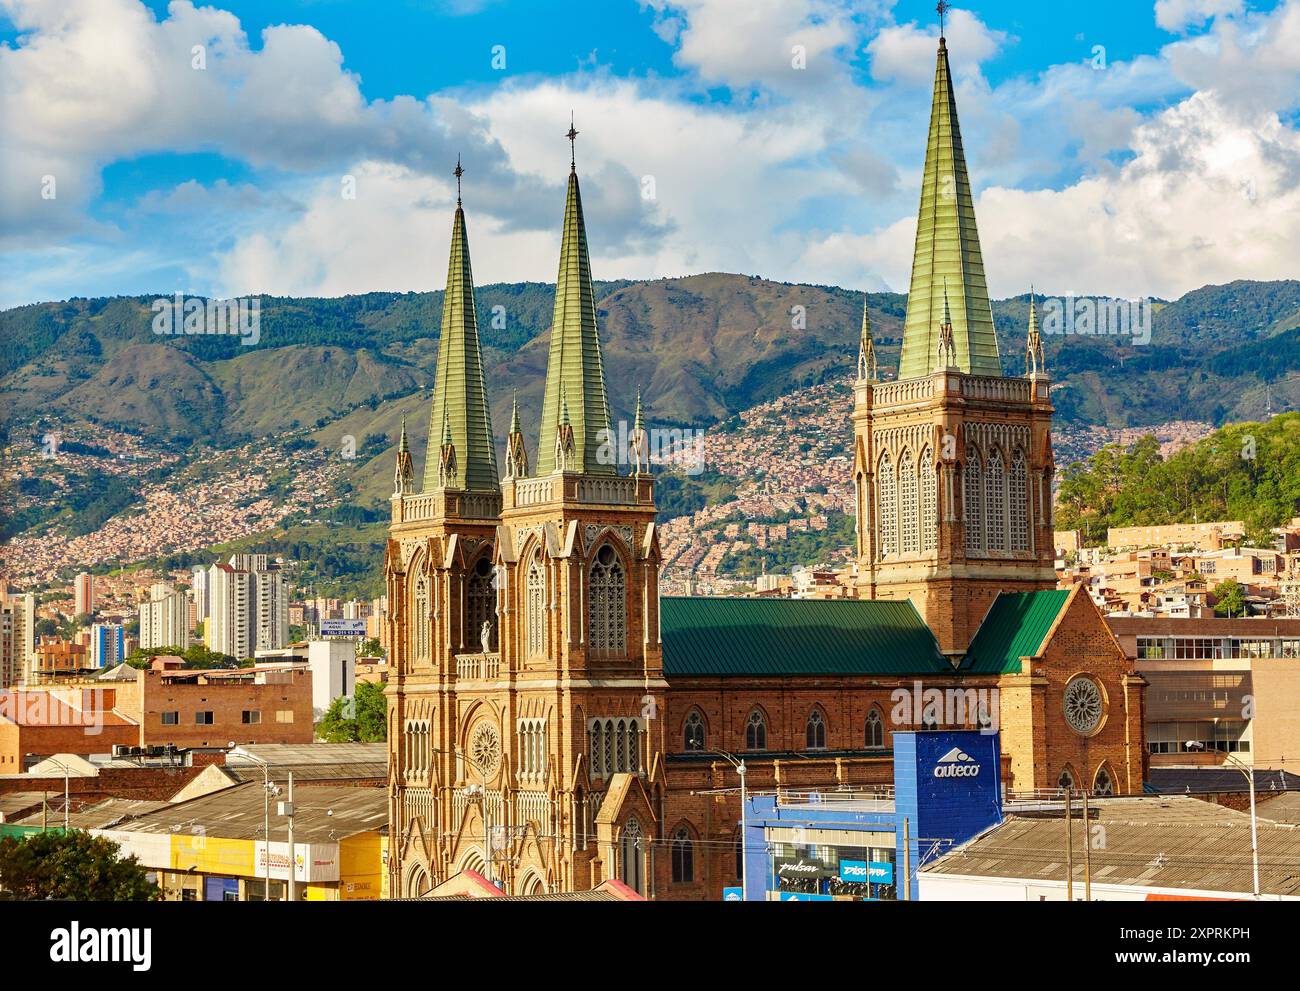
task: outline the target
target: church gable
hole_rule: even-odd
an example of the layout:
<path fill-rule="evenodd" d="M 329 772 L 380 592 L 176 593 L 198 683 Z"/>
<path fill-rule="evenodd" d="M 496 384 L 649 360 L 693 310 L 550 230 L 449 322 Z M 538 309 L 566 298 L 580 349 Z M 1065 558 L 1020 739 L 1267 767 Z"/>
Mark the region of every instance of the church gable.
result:
<path fill-rule="evenodd" d="M 962 672 L 974 674 L 1005 674 L 1022 673 L 1021 657 L 1038 657 L 1049 634 L 1066 608 L 1071 593 L 1067 590 L 1042 590 L 1033 592 L 1000 594 L 984 618 L 961 666 Z"/>

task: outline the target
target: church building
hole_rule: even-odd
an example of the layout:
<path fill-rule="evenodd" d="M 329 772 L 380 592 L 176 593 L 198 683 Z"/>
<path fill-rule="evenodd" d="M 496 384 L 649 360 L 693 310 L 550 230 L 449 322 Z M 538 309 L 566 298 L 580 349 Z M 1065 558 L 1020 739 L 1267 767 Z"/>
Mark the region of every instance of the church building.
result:
<path fill-rule="evenodd" d="M 620 471 L 606 441 L 613 436 L 576 161 L 571 156 L 541 421 L 526 435 L 515 407 L 499 467 L 481 358 L 465 213 L 457 193 L 424 475 L 417 481 L 403 424 L 385 565 L 391 628 L 389 698 L 390 883 L 394 896 L 417 896 L 469 868 L 513 894 L 587 890 L 613 878 L 654 899 L 714 899 L 740 878 L 740 768 L 749 792 L 868 789 L 892 783 L 892 733 L 930 728 L 995 728 L 1002 736 L 1002 779 L 1013 792 L 1070 787 L 1101 796 L 1142 792 L 1144 684 L 1083 589 L 1057 590 L 1053 565 L 1050 383 L 1031 301 L 1022 374 L 1004 375 L 993 323 L 944 40 L 940 38 L 901 363 L 895 381 L 881 382 L 865 306 L 853 410 L 857 535 L 853 599 L 661 597 L 654 483 L 640 400 L 630 438 L 630 470 Z"/>

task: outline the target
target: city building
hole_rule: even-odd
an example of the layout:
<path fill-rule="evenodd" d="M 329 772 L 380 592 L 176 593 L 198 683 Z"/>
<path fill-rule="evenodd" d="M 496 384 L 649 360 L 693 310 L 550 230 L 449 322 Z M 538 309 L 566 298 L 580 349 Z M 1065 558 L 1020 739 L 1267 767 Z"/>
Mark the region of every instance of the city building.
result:
<path fill-rule="evenodd" d="M 156 583 L 150 589 L 147 598 L 138 606 L 139 628 L 139 646 L 145 650 L 153 650 L 169 647 L 186 650 L 191 644 L 190 599 L 187 594 L 162 583 Z"/>
<path fill-rule="evenodd" d="M 35 631 L 37 616 L 35 597 L 33 593 L 15 595 L 5 592 L 0 584 L 0 688 L 10 687 L 25 681 L 35 660 L 37 637 Z"/>
<path fill-rule="evenodd" d="M 268 564 L 266 555 L 233 555 L 227 563 L 216 563 L 208 569 L 209 614 L 205 624 L 205 641 L 211 650 L 241 659 L 253 657 L 256 650 L 280 648 L 288 642 L 289 589 L 284 573 Z"/>
<path fill-rule="evenodd" d="M 96 604 L 95 595 L 95 579 L 93 575 L 84 571 L 74 578 L 74 616 L 90 615 L 94 613 Z"/>
<path fill-rule="evenodd" d="M 626 453 L 609 451 L 612 429 L 576 163 L 571 154 L 539 439 L 531 452 L 515 407 L 499 471 L 482 368 L 464 209 L 457 199 L 422 486 L 402 427 L 384 572 L 391 615 L 389 697 L 390 885 L 396 895 L 424 892 L 469 869 L 513 894 L 586 890 L 612 878 L 659 899 L 711 899 L 740 881 L 736 857 L 691 856 L 692 871 L 675 876 L 669 851 L 736 849 L 741 840 L 737 768 L 742 754 L 751 790 L 889 786 L 902 733 L 929 728 L 1000 730 L 1006 787 L 1022 791 L 1067 786 L 1104 794 L 1140 794 L 1145 771 L 1142 680 L 1083 589 L 1055 589 L 1050 388 L 1034 306 L 1030 308 L 1022 376 L 1003 376 L 995 341 L 945 44 L 941 38 L 899 381 L 881 384 L 865 308 L 853 415 L 858 548 L 853 597 L 821 599 L 659 597 L 660 539 L 642 403 L 626 396 L 634 415 Z"/>
<path fill-rule="evenodd" d="M 156 659 L 148 669 L 136 670 L 122 664 L 102 678 L 66 680 L 36 688 L 0 693 L 0 769 L 12 768 L 18 774 L 34 757 L 60 753 L 88 755 L 112 753 L 114 746 L 196 748 L 223 748 L 232 743 L 310 743 L 314 737 L 310 670 L 301 666 L 270 666 L 236 669 L 184 669 L 178 659 Z"/>
<path fill-rule="evenodd" d="M 1107 533 L 1107 546 L 1112 549 L 1172 546 L 1203 551 L 1218 551 L 1241 541 L 1245 535 L 1245 525 L 1243 521 L 1219 521 L 1202 523 L 1108 528 Z"/>
<path fill-rule="evenodd" d="M 90 632 L 90 663 L 92 668 L 105 669 L 113 667 L 121 663 L 126 658 L 125 635 L 124 627 L 117 623 L 97 623 L 92 625 Z"/>
<path fill-rule="evenodd" d="M 210 596 L 208 576 L 208 569 L 197 567 L 192 570 L 192 595 L 195 608 L 195 618 L 198 623 L 206 620 L 210 611 Z"/>
<path fill-rule="evenodd" d="M 1259 619 L 1134 617 L 1110 616 L 1106 623 L 1148 684 L 1145 732 L 1152 766 L 1192 763 L 1221 763 L 1227 754 L 1255 767 L 1293 770 L 1300 750 L 1300 714 L 1294 702 L 1300 695 L 1300 619 Z"/>
<path fill-rule="evenodd" d="M 1107 798 L 1091 802 L 1085 822 L 1080 801 L 1074 801 L 1067 830 L 1065 802 L 1047 803 L 1040 809 L 1009 814 L 1002 823 L 922 868 L 918 879 L 921 900 L 980 901 L 1050 901 L 1063 900 L 1126 901 L 1251 899 L 1254 895 L 1251 819 L 1248 814 L 1185 796 Z M 1300 900 L 1300 876 L 1294 866 L 1300 859 L 1300 830 L 1259 816 L 1257 825 L 1260 898 L 1268 900 Z"/>
<path fill-rule="evenodd" d="M 290 662 L 304 662 L 311 672 L 313 691 L 313 709 L 318 720 L 335 699 L 353 694 L 357 677 L 357 639 L 352 637 L 316 638 L 279 649 L 258 649 L 256 659 L 260 662 L 279 660 Z"/>
<path fill-rule="evenodd" d="M 290 856 L 287 818 L 277 811 L 278 802 L 288 800 L 287 783 L 271 805 L 269 844 L 266 830 L 265 795 L 259 779 L 134 815 L 123 822 L 90 831 L 118 844 L 124 856 L 134 855 L 162 889 L 164 901 L 235 901 L 264 900 L 269 867 L 271 900 L 285 900 L 292 863 L 297 899 L 306 901 L 375 900 L 383 896 L 383 860 L 387 822 L 385 794 L 381 789 L 310 785 L 293 787 L 293 848 Z"/>

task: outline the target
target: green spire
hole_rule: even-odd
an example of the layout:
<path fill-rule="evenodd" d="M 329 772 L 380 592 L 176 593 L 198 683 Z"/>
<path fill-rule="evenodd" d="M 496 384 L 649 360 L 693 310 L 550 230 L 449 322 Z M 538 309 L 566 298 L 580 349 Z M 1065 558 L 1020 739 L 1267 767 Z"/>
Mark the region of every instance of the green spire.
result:
<path fill-rule="evenodd" d="M 974 374 L 997 376 L 1002 375 L 983 265 L 973 203 L 950 76 L 946 42 L 940 38 L 932 108 L 922 185 L 914 256 L 898 378 L 903 379 L 927 375 L 932 369 L 940 333 L 940 293 L 945 277 L 956 287 L 951 316 L 958 369 Z"/>
<path fill-rule="evenodd" d="M 858 380 L 863 381 L 876 381 L 878 377 L 878 364 L 871 332 L 866 295 L 864 292 L 862 323 L 860 335 L 860 348 L 858 366 Z"/>
<path fill-rule="evenodd" d="M 516 434 L 521 432 L 519 416 L 519 409 L 517 399 L 517 394 L 512 399 L 512 412 L 510 428 L 510 434 Z"/>
<path fill-rule="evenodd" d="M 458 162 L 455 173 L 458 185 L 458 203 L 454 218 L 446 290 L 444 295 L 440 341 L 429 433 L 431 442 L 440 428 L 445 435 L 442 443 L 454 445 L 459 471 L 459 485 L 468 490 L 493 490 L 499 486 L 490 414 L 485 387 L 473 292 L 473 283 L 464 213 L 460 203 L 460 180 L 463 170 Z M 424 488 L 428 490 L 439 486 L 439 463 L 430 455 L 426 460 Z M 436 449 L 430 442 L 430 454 Z"/>
<path fill-rule="evenodd" d="M 409 453 L 408 440 L 406 426 L 406 417 L 403 413 L 401 421 L 401 428 L 399 444 L 399 453 Z"/>
<path fill-rule="evenodd" d="M 598 464 L 597 452 L 604 440 L 609 440 L 610 419 L 603 373 L 600 343 L 578 179 L 574 167 L 569 176 L 546 381 L 536 468 L 538 475 L 548 475 L 556 469 L 556 437 L 563 415 L 572 426 L 574 453 L 565 470 L 590 474 L 615 474 L 615 464 Z M 578 133 L 570 126 L 570 140 Z M 572 403 L 566 399 L 570 394 L 576 398 Z"/>

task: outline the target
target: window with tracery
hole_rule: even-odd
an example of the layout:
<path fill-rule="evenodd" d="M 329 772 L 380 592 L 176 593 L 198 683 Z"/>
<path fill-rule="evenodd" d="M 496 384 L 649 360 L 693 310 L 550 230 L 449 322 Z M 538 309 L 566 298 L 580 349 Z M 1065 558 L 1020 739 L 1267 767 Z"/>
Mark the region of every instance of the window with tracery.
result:
<path fill-rule="evenodd" d="M 467 597 L 467 627 L 465 641 L 473 650 L 481 649 L 484 624 L 488 629 L 488 651 L 495 651 L 497 647 L 497 628 L 492 563 L 485 555 L 476 562 L 468 582 Z"/>
<path fill-rule="evenodd" d="M 901 553 L 916 553 L 919 547 L 918 506 L 917 477 L 915 471 L 915 464 L 910 451 L 905 450 L 899 459 L 898 470 L 899 498 L 899 532 Z"/>
<path fill-rule="evenodd" d="M 621 842 L 621 861 L 620 880 L 638 893 L 642 892 L 643 877 L 642 856 L 642 840 L 640 823 L 634 818 L 629 818 L 624 826 Z"/>
<path fill-rule="evenodd" d="M 767 749 L 767 730 L 765 718 L 759 710 L 753 710 L 748 718 L 746 726 L 746 750 L 761 751 Z"/>
<path fill-rule="evenodd" d="M 539 781 L 544 778 L 546 769 L 546 721 L 542 719 L 524 719 L 519 721 L 518 730 L 520 754 L 519 760 L 520 776 L 526 780 Z"/>
<path fill-rule="evenodd" d="M 879 540 L 879 556 L 897 553 L 897 528 L 898 524 L 896 478 L 892 461 L 887 451 L 881 455 L 877 472 L 877 513 Z"/>
<path fill-rule="evenodd" d="M 814 709 L 808 717 L 806 729 L 806 747 L 810 750 L 818 750 L 825 749 L 827 737 L 825 720 L 820 710 Z"/>
<path fill-rule="evenodd" d="M 1026 464 L 1023 452 L 1017 449 L 1013 455 L 1008 482 L 1010 546 L 1012 551 L 1024 551 L 1029 549 L 1028 493 Z"/>
<path fill-rule="evenodd" d="M 1093 794 L 1097 796 L 1101 796 L 1105 797 L 1114 795 L 1114 785 L 1110 775 L 1106 768 L 1102 767 L 1097 773 L 1094 783 Z"/>
<path fill-rule="evenodd" d="M 590 572 L 589 623 L 589 644 L 593 653 L 619 657 L 626 653 L 626 583 L 624 569 L 617 553 L 608 543 L 598 550 Z"/>
<path fill-rule="evenodd" d="M 606 778 L 616 773 L 641 773 L 640 747 L 641 726 L 637 719 L 594 719 L 589 722 L 588 728 L 591 759 L 591 777 L 596 778 Z"/>
<path fill-rule="evenodd" d="M 933 451 L 928 448 L 922 454 L 918 473 L 920 516 L 921 552 L 933 552 L 937 546 L 937 481 L 934 469 Z"/>
<path fill-rule="evenodd" d="M 884 749 L 884 731 L 883 720 L 878 709 L 872 707 L 867 716 L 865 726 L 865 748 L 870 749 Z"/>
<path fill-rule="evenodd" d="M 702 717 L 698 711 L 692 710 L 685 720 L 683 735 L 683 742 L 684 750 L 698 752 L 705 750 L 705 729 Z"/>
<path fill-rule="evenodd" d="M 1007 550 L 1006 533 L 1006 476 L 1001 452 L 995 449 L 988 459 L 986 486 L 986 513 L 985 530 L 986 548 L 993 550 Z"/>
<path fill-rule="evenodd" d="M 965 535 L 965 547 L 968 552 L 979 551 L 984 547 L 983 526 L 983 480 L 980 455 L 974 445 L 967 448 L 966 462 L 963 468 L 963 503 Z"/>
<path fill-rule="evenodd" d="M 414 590 L 412 616 L 413 628 L 411 638 L 414 658 L 427 661 L 430 657 L 430 637 L 431 633 L 430 614 L 429 582 L 426 576 L 420 574 L 416 579 Z"/>
<path fill-rule="evenodd" d="M 688 883 L 694 881 L 693 858 L 693 845 L 688 830 L 684 827 L 680 827 L 674 834 L 671 844 L 671 861 L 672 879 L 674 883 Z"/>
<path fill-rule="evenodd" d="M 525 632 L 527 656 L 532 657 L 544 656 L 545 651 L 545 600 L 546 590 L 544 570 L 538 557 L 534 557 L 527 571 L 525 583 Z"/>

